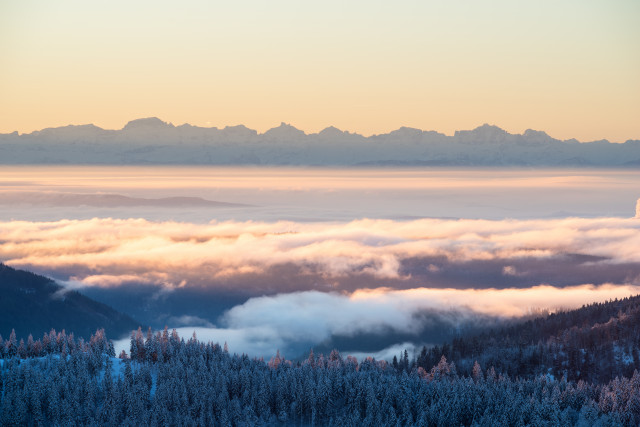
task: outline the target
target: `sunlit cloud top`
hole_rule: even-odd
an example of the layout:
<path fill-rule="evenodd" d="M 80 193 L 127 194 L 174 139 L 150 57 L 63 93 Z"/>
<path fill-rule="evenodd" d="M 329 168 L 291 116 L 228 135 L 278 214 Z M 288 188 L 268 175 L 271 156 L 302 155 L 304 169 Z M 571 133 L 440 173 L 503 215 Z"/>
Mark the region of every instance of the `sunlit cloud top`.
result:
<path fill-rule="evenodd" d="M 424 219 L 412 221 L 360 220 L 347 223 L 245 222 L 228 221 L 205 224 L 148 221 L 143 219 L 95 219 L 89 220 L 67 220 L 52 222 L 0 221 L 0 259 L 12 266 L 46 273 L 75 286 L 119 286 L 125 284 L 147 284 L 160 286 L 170 291 L 187 286 L 202 289 L 241 289 L 253 295 L 310 290 L 352 292 L 365 288 L 388 287 L 403 289 L 422 287 L 449 288 L 521 288 L 544 284 L 560 287 L 587 284 L 640 284 L 640 223 L 635 219 L 607 218 L 515 221 L 457 220 Z"/>

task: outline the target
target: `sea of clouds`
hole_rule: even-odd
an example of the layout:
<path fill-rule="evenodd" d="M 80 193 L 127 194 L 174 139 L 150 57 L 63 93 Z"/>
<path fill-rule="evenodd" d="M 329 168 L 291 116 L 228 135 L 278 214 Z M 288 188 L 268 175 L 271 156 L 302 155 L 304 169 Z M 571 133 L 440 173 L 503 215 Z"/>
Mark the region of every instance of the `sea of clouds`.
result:
<path fill-rule="evenodd" d="M 77 289 L 155 328 L 176 327 L 187 338 L 195 331 L 200 338 L 229 343 L 231 350 L 270 358 L 279 348 L 291 357 L 311 347 L 326 348 L 335 345 L 356 354 L 383 357 L 399 350 L 442 341 L 458 332 L 536 313 L 538 309 L 569 308 L 640 293 L 640 202 L 633 214 L 640 174 L 635 170 L 388 169 L 192 168 L 7 167 L 0 171 L 0 262 L 52 277 L 68 289 Z"/>
<path fill-rule="evenodd" d="M 90 220 L 68 220 L 49 222 L 11 221 L 0 222 L 0 256 L 8 265 L 48 274 L 72 289 L 102 288 L 124 291 L 130 286 L 147 285 L 156 288 L 156 297 L 168 298 L 186 291 L 199 293 L 205 298 L 213 298 L 220 292 L 240 291 L 247 297 L 240 303 L 230 306 L 217 318 L 201 319 L 189 312 L 173 313 L 174 324 L 189 336 L 195 330 L 201 338 L 230 343 L 235 351 L 267 356 L 279 349 L 294 348 L 296 343 L 321 344 L 332 337 L 390 333 L 419 335 L 427 322 L 436 320 L 453 328 L 473 321 L 474 316 L 513 317 L 524 316 L 537 308 L 570 308 L 597 301 L 625 297 L 640 292 L 640 220 L 633 218 L 573 218 L 542 220 L 464 220 L 427 219 L 407 221 L 362 219 L 348 222 L 321 223 L 228 221 L 203 224 L 126 219 L 95 218 Z"/>

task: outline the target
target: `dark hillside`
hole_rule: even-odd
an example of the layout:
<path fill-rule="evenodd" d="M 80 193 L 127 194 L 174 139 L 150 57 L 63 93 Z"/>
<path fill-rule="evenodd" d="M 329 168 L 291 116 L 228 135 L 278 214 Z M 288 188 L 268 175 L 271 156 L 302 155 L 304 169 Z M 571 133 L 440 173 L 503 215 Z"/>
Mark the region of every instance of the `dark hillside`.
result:
<path fill-rule="evenodd" d="M 18 337 L 26 337 L 32 333 L 36 339 L 44 331 L 48 331 L 53 328 L 59 331 L 64 330 L 74 333 L 78 337 L 89 338 L 97 329 L 104 328 L 106 333 L 114 338 L 129 334 L 133 330 L 138 328 L 139 323 L 130 317 L 85 296 L 76 291 L 65 291 L 63 287 L 48 278 L 25 271 L 17 270 L 0 263 L 0 334 L 6 338 L 14 328 Z"/>

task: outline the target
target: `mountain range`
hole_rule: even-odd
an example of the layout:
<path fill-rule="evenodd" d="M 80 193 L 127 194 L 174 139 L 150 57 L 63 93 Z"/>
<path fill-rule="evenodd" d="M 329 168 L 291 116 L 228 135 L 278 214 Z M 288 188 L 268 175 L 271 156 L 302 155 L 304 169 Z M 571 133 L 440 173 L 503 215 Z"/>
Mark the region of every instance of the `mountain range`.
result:
<path fill-rule="evenodd" d="M 527 130 L 522 134 L 511 134 L 496 126 L 486 124 L 472 130 L 456 131 L 452 137 L 436 132 L 403 127 L 391 132 L 367 137 L 329 127 L 317 133 L 310 134 L 284 123 L 261 134 L 242 125 L 226 127 L 222 129 L 199 127 L 186 124 L 176 126 L 156 118 L 144 118 L 131 121 L 119 130 L 106 130 L 91 124 L 50 128 L 26 134 L 13 133 L 0 135 L 0 164 L 78 164 L 133 165 L 144 164 L 173 165 L 371 166 L 492 166 L 571 167 L 640 167 L 640 140 L 630 140 L 623 143 L 613 143 L 606 140 L 580 142 L 574 139 L 558 140 L 541 131 Z"/>

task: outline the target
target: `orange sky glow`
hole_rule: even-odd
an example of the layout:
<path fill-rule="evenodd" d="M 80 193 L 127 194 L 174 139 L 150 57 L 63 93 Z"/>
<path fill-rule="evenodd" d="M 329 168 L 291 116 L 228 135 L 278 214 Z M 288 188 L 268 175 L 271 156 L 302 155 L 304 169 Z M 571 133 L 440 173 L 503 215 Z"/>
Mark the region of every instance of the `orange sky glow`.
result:
<path fill-rule="evenodd" d="M 248 1 L 219 4 L 200 0 L 178 5 L 172 2 L 86 2 L 82 1 L 50 2 L 26 1 L 1 3 L 0 10 L 0 133 L 29 132 L 47 127 L 92 123 L 108 129 L 120 129 L 131 119 L 154 116 L 173 123 L 220 127 L 242 124 L 262 132 L 284 121 L 312 134 L 330 125 L 366 135 L 383 133 L 405 126 L 447 133 L 491 123 L 517 134 L 529 128 L 546 131 L 555 138 L 588 141 L 606 138 L 617 143 L 640 138 L 640 29 L 635 18 L 640 15 L 640 3 L 632 0 L 617 0 L 608 2 L 546 1 L 527 3 L 498 0 L 460 4 L 435 1 L 302 3 L 282 0 L 271 2 Z"/>

